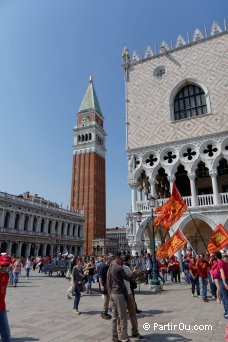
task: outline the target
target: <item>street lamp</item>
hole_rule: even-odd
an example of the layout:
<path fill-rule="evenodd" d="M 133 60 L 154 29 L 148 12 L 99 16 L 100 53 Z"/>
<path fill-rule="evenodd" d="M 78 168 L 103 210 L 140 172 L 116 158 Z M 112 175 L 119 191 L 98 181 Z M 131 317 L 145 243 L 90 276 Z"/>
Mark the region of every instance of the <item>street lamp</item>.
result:
<path fill-rule="evenodd" d="M 152 232 L 152 259 L 153 265 L 152 272 L 152 276 L 150 280 L 150 285 L 160 285 L 160 282 L 158 278 L 158 266 L 156 257 L 155 244 L 155 234 L 153 221 L 154 221 L 153 211 L 155 207 L 156 199 L 152 196 L 150 196 L 149 199 L 149 205 L 151 210 L 151 214 Z"/>
<path fill-rule="evenodd" d="M 136 214 L 136 221 L 138 224 L 139 225 L 140 225 L 142 218 L 142 212 L 138 211 Z"/>

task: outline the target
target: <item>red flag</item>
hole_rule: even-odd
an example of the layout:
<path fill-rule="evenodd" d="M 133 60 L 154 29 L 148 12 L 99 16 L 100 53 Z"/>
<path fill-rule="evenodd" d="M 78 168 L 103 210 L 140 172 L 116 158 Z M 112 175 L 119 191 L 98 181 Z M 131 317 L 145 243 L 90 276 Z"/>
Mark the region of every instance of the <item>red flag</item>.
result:
<path fill-rule="evenodd" d="M 170 239 L 163 244 L 156 252 L 156 256 L 159 258 L 164 258 L 173 256 L 182 246 L 184 246 L 187 241 L 186 240 L 179 230 L 177 230 Z"/>
<path fill-rule="evenodd" d="M 228 232 L 227 232 L 222 224 L 219 224 L 214 230 L 211 235 L 208 243 L 208 247 L 207 249 L 210 254 L 213 253 L 214 253 L 222 249 L 223 248 L 228 246 Z"/>
<path fill-rule="evenodd" d="M 155 210 L 155 214 L 161 214 L 155 218 L 153 222 L 155 226 L 161 225 L 160 226 L 167 230 L 178 221 L 184 212 L 187 208 L 187 207 L 178 190 L 174 182 L 173 187 L 172 194 L 167 202 Z"/>

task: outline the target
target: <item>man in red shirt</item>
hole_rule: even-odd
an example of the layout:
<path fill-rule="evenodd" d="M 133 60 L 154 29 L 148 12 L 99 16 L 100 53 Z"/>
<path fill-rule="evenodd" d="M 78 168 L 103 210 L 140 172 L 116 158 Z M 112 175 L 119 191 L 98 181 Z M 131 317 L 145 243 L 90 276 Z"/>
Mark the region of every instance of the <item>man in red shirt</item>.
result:
<path fill-rule="evenodd" d="M 192 286 L 192 295 L 194 298 L 195 294 L 195 287 L 197 291 L 197 295 L 200 296 L 199 279 L 198 269 L 195 264 L 195 259 L 192 257 L 190 261 L 189 268 L 189 273 Z"/>
<path fill-rule="evenodd" d="M 11 342 L 10 331 L 7 316 L 5 303 L 6 289 L 8 284 L 9 278 L 9 276 L 7 272 L 6 273 L 7 268 L 10 264 L 11 260 L 9 255 L 4 255 L 0 257 L 0 334 L 2 342 Z"/>
<path fill-rule="evenodd" d="M 204 302 L 208 302 L 207 295 L 207 286 L 208 282 L 207 278 L 208 272 L 208 263 L 204 258 L 204 254 L 200 254 L 200 255 L 197 261 L 196 262 L 196 266 L 198 269 L 199 279 L 200 289 L 200 293 L 202 298 Z"/>

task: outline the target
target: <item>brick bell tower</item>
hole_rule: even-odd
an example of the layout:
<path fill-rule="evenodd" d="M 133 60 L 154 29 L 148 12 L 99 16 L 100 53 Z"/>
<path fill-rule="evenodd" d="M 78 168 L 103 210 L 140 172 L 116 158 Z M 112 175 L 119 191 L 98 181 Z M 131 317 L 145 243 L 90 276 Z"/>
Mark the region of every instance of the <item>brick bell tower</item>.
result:
<path fill-rule="evenodd" d="M 106 200 L 105 177 L 105 140 L 106 134 L 103 127 L 104 120 L 95 90 L 92 76 L 90 76 L 89 85 L 80 107 L 77 117 L 77 126 L 73 128 L 74 133 L 73 156 L 72 178 L 71 199 L 71 208 L 75 210 L 84 210 L 85 215 L 84 232 L 84 254 L 88 255 L 92 255 L 92 242 L 94 238 L 105 237 L 106 225 Z"/>

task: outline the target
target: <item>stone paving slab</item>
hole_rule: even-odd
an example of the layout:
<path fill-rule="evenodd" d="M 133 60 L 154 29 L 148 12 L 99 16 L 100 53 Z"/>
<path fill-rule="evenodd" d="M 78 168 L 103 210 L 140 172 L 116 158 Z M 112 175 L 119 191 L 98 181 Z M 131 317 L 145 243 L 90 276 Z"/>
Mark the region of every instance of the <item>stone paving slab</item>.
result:
<path fill-rule="evenodd" d="M 100 315 L 102 299 L 97 290 L 97 284 L 93 284 L 95 293 L 91 296 L 83 294 L 80 304 L 81 315 L 75 316 L 72 312 L 73 300 L 68 300 L 66 294 L 70 282 L 63 277 L 52 277 L 32 271 L 30 279 L 26 280 L 24 274 L 20 278 L 20 282 L 17 288 L 9 287 L 7 291 L 7 307 L 12 337 L 12 342 L 30 342 L 34 341 L 47 342 L 111 342 L 111 321 L 102 319 Z M 214 300 L 205 303 L 199 298 L 192 298 L 189 285 L 167 283 L 164 287 L 164 291 L 160 294 L 152 294 L 145 285 L 140 285 L 140 293 L 136 289 L 136 298 L 138 307 L 144 311 L 138 315 L 139 331 L 144 336 L 143 341 L 166 342 L 170 341 L 187 342 L 223 342 L 227 321 L 222 317 L 223 311 L 223 305 L 216 304 Z M 195 326 L 212 325 L 212 330 L 192 330 Z M 147 322 L 149 329 L 145 331 L 142 326 Z M 128 327 L 130 336 L 130 321 Z M 186 326 L 188 330 L 183 330 Z M 171 325 L 165 327 L 168 323 Z"/>

